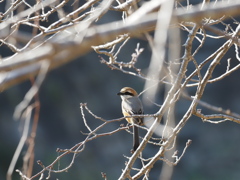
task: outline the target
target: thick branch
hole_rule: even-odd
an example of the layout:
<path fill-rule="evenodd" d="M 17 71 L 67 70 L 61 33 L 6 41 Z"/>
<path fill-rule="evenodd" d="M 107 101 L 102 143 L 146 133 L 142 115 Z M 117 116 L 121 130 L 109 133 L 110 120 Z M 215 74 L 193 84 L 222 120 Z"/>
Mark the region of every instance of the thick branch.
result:
<path fill-rule="evenodd" d="M 36 61 L 46 60 L 46 59 L 50 61 L 50 70 L 58 67 L 74 59 L 87 53 L 91 50 L 91 46 L 95 46 L 113 40 L 116 36 L 121 34 L 128 33 L 133 37 L 139 36 L 141 34 L 154 28 L 157 20 L 156 14 L 151 14 L 132 22 L 131 20 L 129 23 L 127 19 L 125 23 L 121 21 L 98 26 L 86 29 L 84 39 L 83 37 L 77 38 L 73 41 L 72 40 L 64 39 L 64 42 L 55 43 L 48 40 L 49 44 L 43 45 L 35 49 L 32 49 L 28 51 L 17 54 L 9 58 L 3 59 L 0 65 L 0 71 L 3 73 L 0 73 L 0 90 L 4 90 L 15 84 L 27 79 L 31 76 L 35 76 L 39 71 L 40 66 Z M 178 18 L 179 22 L 184 21 L 198 21 L 198 17 L 203 17 L 205 12 L 211 11 L 211 13 L 216 14 L 215 18 L 223 16 L 226 12 L 223 10 L 226 9 L 227 11 L 227 15 L 232 16 L 237 14 L 236 9 L 240 9 L 240 3 L 237 3 L 229 5 L 216 5 L 213 7 L 211 6 L 203 10 L 199 9 L 201 7 L 192 7 L 195 11 L 191 10 L 186 12 L 181 9 L 176 10 L 175 14 Z M 75 24 L 76 28 L 81 27 L 85 22 L 76 25 Z M 42 36 L 38 37 L 40 38 L 35 38 L 34 42 L 35 41 L 41 40 Z M 29 40 L 32 39 L 30 35 Z M 11 71 L 9 72 L 2 72 L 4 71 Z M 43 52 L 42 54 L 39 52 Z"/>

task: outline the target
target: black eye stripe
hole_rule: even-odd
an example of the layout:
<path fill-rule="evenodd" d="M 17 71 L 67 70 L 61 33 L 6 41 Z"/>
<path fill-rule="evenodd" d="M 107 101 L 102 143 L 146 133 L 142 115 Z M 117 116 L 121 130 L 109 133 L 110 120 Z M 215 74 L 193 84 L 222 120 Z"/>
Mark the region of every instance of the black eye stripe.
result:
<path fill-rule="evenodd" d="M 127 92 L 126 92 L 122 94 L 127 95 L 134 96 L 133 93 Z"/>
<path fill-rule="evenodd" d="M 127 95 L 134 96 L 134 94 L 130 92 L 121 92 L 116 95 Z"/>

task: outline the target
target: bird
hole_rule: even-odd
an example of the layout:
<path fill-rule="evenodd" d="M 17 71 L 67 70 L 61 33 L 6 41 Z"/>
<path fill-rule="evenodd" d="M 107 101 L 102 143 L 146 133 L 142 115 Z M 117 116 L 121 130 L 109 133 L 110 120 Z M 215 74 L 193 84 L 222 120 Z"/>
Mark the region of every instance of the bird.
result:
<path fill-rule="evenodd" d="M 133 151 L 135 152 L 139 145 L 139 136 L 138 127 L 135 125 L 143 125 L 143 117 L 127 117 L 125 116 L 140 115 L 144 114 L 143 110 L 143 106 L 141 101 L 138 96 L 138 94 L 133 88 L 129 87 L 125 87 L 120 90 L 120 92 L 116 94 L 119 95 L 121 97 L 122 101 L 121 105 L 122 111 L 123 114 L 128 123 L 132 124 L 133 126 Z"/>

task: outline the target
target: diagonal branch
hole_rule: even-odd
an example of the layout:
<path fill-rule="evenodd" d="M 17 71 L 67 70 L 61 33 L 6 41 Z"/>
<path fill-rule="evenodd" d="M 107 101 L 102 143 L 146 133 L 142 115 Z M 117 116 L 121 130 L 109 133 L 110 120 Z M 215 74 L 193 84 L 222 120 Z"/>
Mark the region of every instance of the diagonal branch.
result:
<path fill-rule="evenodd" d="M 121 34 L 130 33 L 130 37 L 135 37 L 147 31 L 154 29 L 157 19 L 156 13 L 147 15 L 133 22 L 126 19 L 125 24 L 121 21 L 102 25 L 94 27 L 88 28 L 86 33 L 84 37 L 77 38 L 77 36 L 74 41 L 69 38 L 69 40 L 60 41 L 57 43 L 52 41 L 48 41 L 48 43 L 37 48 L 26 51 L 4 59 L 2 61 L 0 64 L 0 89 L 4 90 L 15 84 L 19 83 L 29 78 L 29 76 L 33 76 L 37 75 L 40 69 L 40 64 L 36 63 L 37 62 L 46 59 L 50 61 L 50 66 L 49 71 L 71 61 L 77 57 L 85 54 L 92 50 L 91 47 L 102 44 L 105 42 L 112 41 L 117 36 Z M 240 3 L 236 3 L 227 5 L 218 5 L 222 3 L 216 3 L 215 7 L 210 6 L 201 10 L 198 6 L 191 8 L 197 10 L 194 12 L 190 10 L 186 12 L 181 9 L 174 10 L 179 22 L 188 20 L 195 21 L 199 20 L 195 17 L 204 14 L 204 12 L 211 11 L 212 13 L 216 13 L 218 17 L 224 16 L 225 11 L 223 11 L 224 8 L 228 10 L 227 12 L 229 16 L 233 16 L 237 14 L 235 10 L 240 8 Z M 86 22 L 81 22 L 80 24 L 75 25 L 69 28 L 80 27 Z M 42 39 L 44 37 L 40 36 L 34 39 L 35 42 Z M 1 23 L 0 28 L 1 29 L 7 25 L 5 21 L 4 23 Z M 21 17 L 26 15 L 26 13 L 20 16 Z M 18 35 L 16 33 L 15 37 L 16 39 Z M 10 71 L 8 72 L 2 72 L 4 71 Z M 132 17 L 130 15 L 129 19 Z"/>

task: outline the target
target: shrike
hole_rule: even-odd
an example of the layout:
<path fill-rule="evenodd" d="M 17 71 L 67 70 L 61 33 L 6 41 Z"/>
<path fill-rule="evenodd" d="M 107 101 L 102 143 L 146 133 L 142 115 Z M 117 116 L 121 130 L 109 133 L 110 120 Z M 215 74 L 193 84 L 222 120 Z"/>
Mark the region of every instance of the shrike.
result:
<path fill-rule="evenodd" d="M 125 87 L 120 90 L 120 92 L 116 95 L 120 95 L 122 102 L 121 106 L 122 108 L 122 112 L 124 116 L 124 117 L 129 116 L 135 115 L 139 115 L 143 114 L 143 107 L 141 102 L 138 96 L 138 93 L 133 89 L 129 87 Z M 138 148 L 139 144 L 139 140 L 138 127 L 134 125 L 143 125 L 143 117 L 129 117 L 125 118 L 127 121 L 127 122 L 133 125 L 133 151 L 134 151 Z"/>

